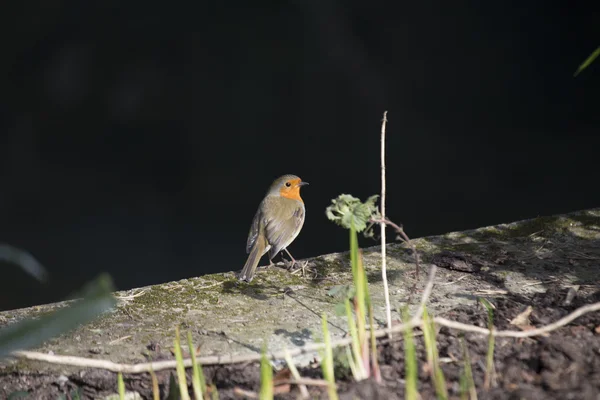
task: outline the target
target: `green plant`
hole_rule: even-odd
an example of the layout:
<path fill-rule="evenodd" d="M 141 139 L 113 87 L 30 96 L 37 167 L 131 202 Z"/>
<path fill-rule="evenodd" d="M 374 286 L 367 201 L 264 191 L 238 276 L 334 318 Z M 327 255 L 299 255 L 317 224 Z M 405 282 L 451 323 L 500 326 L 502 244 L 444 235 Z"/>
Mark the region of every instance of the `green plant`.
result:
<path fill-rule="evenodd" d="M 177 325 L 175 334 L 174 345 L 174 351 L 177 362 L 176 370 L 178 379 L 180 396 L 184 400 L 190 400 L 187 385 L 186 375 L 185 368 L 183 361 L 182 353 L 181 349 L 179 328 Z"/>
<path fill-rule="evenodd" d="M 272 400 L 274 396 L 273 376 L 272 367 L 267 357 L 266 352 L 267 345 L 263 346 L 260 368 L 261 384 L 259 396 L 259 400 Z"/>
<path fill-rule="evenodd" d="M 329 398 L 331 400 L 337 400 L 338 398 L 335 383 L 333 354 L 330 336 L 328 329 L 326 314 L 322 314 L 322 328 L 323 332 L 324 348 L 321 365 L 322 371 L 324 378 L 328 383 L 327 389 Z"/>
<path fill-rule="evenodd" d="M 463 368 L 460 379 L 461 395 L 461 399 L 465 399 L 470 398 L 470 400 L 477 400 L 477 394 L 472 373 L 470 356 L 468 348 L 465 342 L 464 335 L 461 335 L 460 340 L 461 345 L 463 353 Z"/>
<path fill-rule="evenodd" d="M 582 71 L 591 65 L 594 60 L 600 56 L 600 45 L 596 50 L 591 53 L 585 61 L 581 64 L 579 66 L 575 72 L 574 77 L 578 76 Z"/>
<path fill-rule="evenodd" d="M 191 332 L 188 331 L 187 336 L 188 345 L 191 357 L 193 370 L 192 380 L 192 384 L 196 400 L 203 400 L 204 396 L 206 392 L 206 385 L 204 376 L 202 366 L 198 364 L 196 357 L 196 351 L 193 345 L 192 340 Z"/>
<path fill-rule="evenodd" d="M 423 331 L 428 363 L 433 383 L 436 391 L 436 395 L 439 400 L 445 400 L 449 398 L 444 375 L 439 364 L 439 358 L 437 349 L 437 345 L 435 329 L 435 324 L 428 314 L 426 306 L 424 307 L 423 314 Z"/>
<path fill-rule="evenodd" d="M 120 372 L 119 371 L 117 380 L 118 384 L 118 390 L 119 398 L 120 400 L 124 400 L 125 398 L 125 387 L 122 373 Z"/>
<path fill-rule="evenodd" d="M 362 259 L 362 254 L 359 248 L 357 233 L 366 229 L 370 220 L 378 214 L 375 202 L 378 196 L 372 196 L 364 203 L 350 195 L 343 194 L 332 200 L 332 204 L 325 210 L 328 218 L 344 228 L 349 229 L 350 249 L 350 259 L 353 281 L 353 286 L 345 291 L 344 307 L 352 340 L 348 358 L 348 362 L 354 378 L 358 381 L 373 376 L 380 382 L 381 378 L 377 360 L 376 343 L 374 333 L 375 325 L 367 278 Z M 371 343 L 367 341 L 366 323 L 368 317 L 371 334 Z"/>
<path fill-rule="evenodd" d="M 112 281 L 108 275 L 103 274 L 93 281 L 89 283 L 78 293 L 73 297 L 82 297 L 68 307 L 62 308 L 52 313 L 36 319 L 27 319 L 0 329 L 0 358 L 4 357 L 14 351 L 34 347 L 51 338 L 76 328 L 81 325 L 88 323 L 103 313 L 113 308 L 116 304 L 116 300 L 111 293 L 114 289 Z"/>
<path fill-rule="evenodd" d="M 405 362 L 405 399 L 410 400 L 415 400 L 419 397 L 417 389 L 417 362 L 416 351 L 413 336 L 413 329 L 408 325 L 404 331 L 404 340 Z M 402 315 L 403 321 L 410 321 L 410 316 L 408 312 L 408 308 L 405 306 L 402 311 Z"/>
<path fill-rule="evenodd" d="M 488 338 L 488 348 L 486 356 L 486 368 L 484 380 L 484 389 L 489 390 L 491 386 L 494 374 L 494 359 L 495 337 L 493 334 L 494 328 L 493 320 L 494 318 L 494 307 L 488 300 L 483 298 L 479 298 L 479 300 L 486 309 L 488 316 L 488 328 L 490 331 Z"/>

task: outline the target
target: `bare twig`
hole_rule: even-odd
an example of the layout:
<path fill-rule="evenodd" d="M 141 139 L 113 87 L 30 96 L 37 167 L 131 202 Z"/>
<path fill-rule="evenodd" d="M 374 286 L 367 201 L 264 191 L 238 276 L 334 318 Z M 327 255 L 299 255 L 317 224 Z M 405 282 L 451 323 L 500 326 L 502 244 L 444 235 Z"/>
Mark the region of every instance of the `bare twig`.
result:
<path fill-rule="evenodd" d="M 380 222 L 381 234 L 381 251 L 382 271 L 381 269 L 386 311 L 387 326 L 389 330 L 392 328 L 392 323 L 391 310 L 387 277 L 386 236 L 386 226 L 385 222 Z M 383 114 L 383 118 L 381 128 L 381 202 L 380 211 L 382 220 L 385 220 L 386 182 L 385 148 L 385 142 L 387 118 L 387 110 Z M 393 337 L 390 331 L 389 338 Z"/>
<path fill-rule="evenodd" d="M 432 264 L 430 268 L 429 277 L 425 288 L 422 297 L 419 307 L 412 319 L 413 323 L 421 320 L 426 304 L 431 294 L 434 283 L 435 278 L 435 274 L 437 269 L 436 265 Z"/>
<path fill-rule="evenodd" d="M 326 380 L 319 379 L 305 378 L 301 378 L 299 379 L 293 379 L 283 380 L 277 381 L 277 385 L 284 384 L 292 384 L 297 385 L 300 387 L 304 386 L 306 390 L 306 385 L 311 386 L 319 386 L 326 387 L 330 385 Z"/>
<path fill-rule="evenodd" d="M 493 330 L 492 335 L 496 337 L 507 337 L 520 338 L 538 336 L 545 334 L 558 329 L 568 324 L 577 318 L 585 314 L 596 311 L 600 311 L 600 302 L 580 307 L 569 314 L 553 323 L 535 329 L 524 331 L 515 331 L 505 330 L 501 331 Z M 453 321 L 441 317 L 437 317 L 433 320 L 440 325 L 463 331 L 480 333 L 489 336 L 490 332 L 487 328 L 482 328 Z"/>
<path fill-rule="evenodd" d="M 287 350 L 288 349 L 284 349 L 285 357 L 289 369 L 291 373 L 294 378 L 295 383 L 298 387 L 301 393 L 301 398 L 305 399 L 311 398 L 310 397 L 306 384 L 299 382 L 303 380 L 302 379 L 295 365 L 294 364 L 292 359 Z M 325 381 L 327 386 L 328 382 Z"/>
<path fill-rule="evenodd" d="M 136 364 L 119 364 L 111 361 L 72 356 L 64 356 L 28 351 L 18 351 L 11 354 L 15 358 L 43 361 L 55 364 L 66 365 L 88 368 L 95 368 L 124 373 L 135 374 L 149 372 L 151 369 L 155 371 L 175 368 L 177 360 L 170 360 Z M 596 311 L 600 311 L 600 302 L 581 307 L 554 323 L 535 329 L 524 331 L 515 331 L 505 330 L 501 331 L 493 330 L 492 335 L 498 337 L 509 337 L 518 338 L 539 336 L 563 327 L 582 315 Z M 220 365 L 247 362 L 258 362 L 262 355 L 254 353 L 236 356 L 210 356 L 198 358 L 197 362 L 203 365 Z M 436 316 L 433 320 L 437 324 L 462 331 L 478 333 L 486 336 L 491 333 L 488 329 L 453 321 Z M 419 327 L 423 324 L 423 320 L 412 321 L 396 325 L 389 329 L 383 329 L 373 332 L 377 338 L 387 335 L 390 331 L 396 333 L 409 328 Z M 290 350 L 289 353 L 292 357 L 324 349 L 323 343 L 312 343 L 307 345 Z M 350 344 L 352 338 L 346 338 L 331 342 L 334 347 L 344 346 Z M 285 353 L 282 351 L 269 354 L 270 359 L 285 359 Z M 192 364 L 191 359 L 184 359 L 184 365 L 189 368 Z"/>
<path fill-rule="evenodd" d="M 252 399 L 258 399 L 259 395 L 255 392 L 249 391 L 235 386 L 234 390 L 234 394 L 240 397 L 242 397 Z"/>

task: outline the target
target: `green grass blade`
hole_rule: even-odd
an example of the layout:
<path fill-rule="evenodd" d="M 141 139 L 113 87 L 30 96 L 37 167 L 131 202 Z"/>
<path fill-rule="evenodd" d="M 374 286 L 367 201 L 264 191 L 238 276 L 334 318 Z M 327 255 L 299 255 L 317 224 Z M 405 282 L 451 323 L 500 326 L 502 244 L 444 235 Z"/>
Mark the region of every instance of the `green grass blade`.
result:
<path fill-rule="evenodd" d="M 583 70 L 590 66 L 593 61 L 600 56 L 600 45 L 595 51 L 591 53 L 589 57 L 579 66 L 574 74 L 574 77 L 578 76 Z"/>
<path fill-rule="evenodd" d="M 267 357 L 266 352 L 266 345 L 263 347 L 260 366 L 261 386 L 259 396 L 259 400 L 272 400 L 274 396 L 273 377 L 272 367 Z"/>
<path fill-rule="evenodd" d="M 219 396 L 217 388 L 213 383 L 211 386 L 211 400 L 219 400 Z"/>
<path fill-rule="evenodd" d="M 405 400 L 417 400 L 419 396 L 417 389 L 417 378 L 418 378 L 416 350 L 413 338 L 413 331 L 411 327 L 407 327 L 404 331 L 405 368 L 405 378 L 406 382 L 405 387 Z M 404 307 L 402 314 L 403 321 L 410 321 L 410 316 L 407 307 Z"/>
<path fill-rule="evenodd" d="M 484 389 L 487 390 L 491 389 L 494 372 L 494 359 L 495 337 L 492 333 L 494 329 L 494 307 L 487 299 L 481 298 L 478 300 L 483 304 L 487 311 L 488 317 L 488 328 L 490 331 L 488 338 L 488 348 L 486 356 L 486 369 L 484 379 Z"/>
<path fill-rule="evenodd" d="M 206 391 L 206 386 L 204 377 L 201 365 L 198 365 L 196 357 L 196 350 L 193 345 L 191 332 L 187 331 L 187 339 L 189 351 L 191 356 L 193 371 L 192 380 L 192 384 L 195 397 L 196 400 L 203 400 L 203 395 Z"/>
<path fill-rule="evenodd" d="M 116 305 L 116 300 L 112 294 L 114 287 L 109 276 L 103 274 L 87 285 L 82 292 L 83 299 L 78 300 L 68 307 L 62 308 L 48 315 L 43 316 L 37 319 L 27 319 L 0 329 L 0 359 L 14 351 L 38 346 L 47 340 L 76 328 L 91 321 Z"/>
<path fill-rule="evenodd" d="M 361 347 L 358 335 L 356 323 L 353 316 L 349 299 L 346 299 L 345 302 L 349 331 L 351 336 L 351 343 L 353 358 L 354 365 L 356 366 L 356 370 L 357 374 L 353 377 L 357 382 L 366 378 L 366 371 L 364 370 L 364 366 L 362 362 Z"/>
<path fill-rule="evenodd" d="M 470 356 L 468 348 L 465 342 L 464 336 L 461 336 L 460 343 L 461 341 L 461 346 L 463 351 L 464 367 L 464 376 L 466 388 L 466 393 L 468 393 L 471 400 L 477 400 L 477 394 L 472 373 Z"/>
<path fill-rule="evenodd" d="M 435 326 L 428 313 L 426 307 L 424 307 L 423 314 L 423 328 L 425 347 L 426 347 L 427 359 L 430 366 L 432 380 L 436 391 L 436 395 L 439 400 L 447 400 L 448 396 L 447 387 L 444 375 L 439 364 L 439 356 L 438 354 L 435 330 Z"/>
<path fill-rule="evenodd" d="M 122 373 L 120 371 L 118 374 L 118 390 L 119 398 L 120 400 L 124 400 L 125 398 L 125 387 Z"/>
<path fill-rule="evenodd" d="M 459 381 L 460 399 L 463 400 L 469 400 L 469 393 L 468 378 L 467 378 L 465 369 L 463 368 L 461 371 Z"/>
<path fill-rule="evenodd" d="M 329 384 L 327 388 L 328 394 L 330 400 L 336 400 L 338 399 L 335 382 L 334 368 L 333 355 L 333 351 L 331 343 L 330 335 L 328 329 L 326 314 L 322 313 L 322 325 L 324 345 L 325 346 L 323 358 L 321 364 L 323 374 L 324 378 Z M 348 305 L 349 308 L 349 302 Z"/>
<path fill-rule="evenodd" d="M 180 391 L 178 387 L 176 378 L 175 377 L 171 371 L 169 378 L 169 391 L 166 399 L 164 400 L 180 400 L 181 398 Z"/>
<path fill-rule="evenodd" d="M 358 381 L 357 377 L 359 377 L 360 376 L 353 356 L 352 351 L 349 346 L 345 346 L 345 350 L 348 363 L 349 367 L 351 371 L 352 375 L 356 381 Z"/>
<path fill-rule="evenodd" d="M 190 400 L 187 385 L 186 375 L 185 368 L 183 361 L 182 353 L 181 348 L 179 327 L 177 325 L 176 329 L 176 333 L 174 341 L 176 362 L 177 363 L 176 368 L 177 375 L 179 386 L 180 395 L 182 400 Z"/>

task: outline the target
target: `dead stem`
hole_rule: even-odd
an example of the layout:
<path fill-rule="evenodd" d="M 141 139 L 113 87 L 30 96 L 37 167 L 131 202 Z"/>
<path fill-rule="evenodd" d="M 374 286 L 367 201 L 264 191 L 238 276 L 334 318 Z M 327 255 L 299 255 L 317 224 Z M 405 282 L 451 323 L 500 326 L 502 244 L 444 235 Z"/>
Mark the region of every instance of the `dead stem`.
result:
<path fill-rule="evenodd" d="M 88 368 L 94 368 L 132 374 L 145 373 L 151 370 L 156 371 L 175 368 L 177 360 L 170 360 L 136 364 L 125 364 L 117 363 L 107 360 L 93 359 L 74 356 L 65 356 L 27 351 L 18 351 L 11 353 L 11 357 L 45 362 L 62 365 L 67 365 Z M 600 302 L 581 307 L 564 317 L 548 325 L 527 331 L 495 330 L 491 334 L 496 337 L 508 337 L 519 338 L 539 336 L 561 328 L 582 315 L 596 311 L 600 311 Z M 260 360 L 261 354 L 248 354 L 235 356 L 210 356 L 198 358 L 197 361 L 203 365 L 220 365 L 247 362 L 256 362 Z M 491 332 L 488 329 L 453 321 L 436 316 L 433 320 L 437 324 L 461 331 L 477 333 L 488 336 Z M 387 336 L 389 332 L 401 332 L 408 328 L 420 327 L 424 321 L 411 321 L 393 326 L 391 330 L 387 328 L 375 331 L 375 337 Z M 290 350 L 289 355 L 294 356 L 313 352 L 323 349 L 323 343 L 313 343 Z M 352 341 L 349 337 L 332 342 L 334 347 L 346 346 Z M 284 359 L 285 353 L 281 351 L 269 354 L 270 359 Z M 189 368 L 192 364 L 191 359 L 184 359 L 184 365 Z"/>

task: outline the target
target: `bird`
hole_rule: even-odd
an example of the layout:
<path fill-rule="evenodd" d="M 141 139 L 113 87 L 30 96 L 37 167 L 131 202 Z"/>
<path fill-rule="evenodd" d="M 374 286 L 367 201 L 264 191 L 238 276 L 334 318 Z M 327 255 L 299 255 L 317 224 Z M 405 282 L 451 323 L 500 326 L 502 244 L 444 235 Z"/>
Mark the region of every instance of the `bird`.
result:
<path fill-rule="evenodd" d="M 297 262 L 286 248 L 295 240 L 302 228 L 305 218 L 305 206 L 300 194 L 300 188 L 308 184 L 296 175 L 286 174 L 276 179 L 272 184 L 260 204 L 252 222 L 247 241 L 246 250 L 248 258 L 239 276 L 240 281 L 252 282 L 259 261 L 267 251 L 271 266 L 274 257 L 283 249 L 293 259 L 290 268 Z"/>

